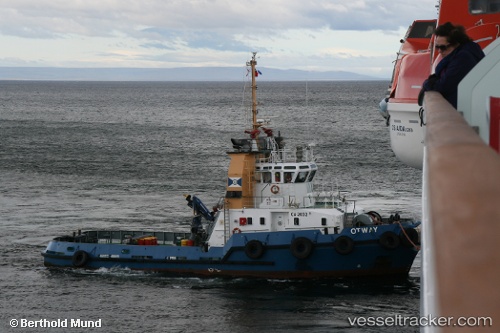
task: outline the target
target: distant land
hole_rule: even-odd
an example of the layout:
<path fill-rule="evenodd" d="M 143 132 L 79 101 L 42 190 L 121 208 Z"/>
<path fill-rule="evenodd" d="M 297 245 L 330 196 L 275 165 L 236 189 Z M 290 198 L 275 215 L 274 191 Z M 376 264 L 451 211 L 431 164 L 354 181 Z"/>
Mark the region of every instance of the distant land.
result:
<path fill-rule="evenodd" d="M 85 81 L 241 81 L 245 74 L 245 70 L 241 67 L 188 67 L 167 69 L 163 68 L 66 68 L 44 67 L 0 67 L 0 80 L 20 80 Z M 344 71 L 325 71 L 321 72 L 297 70 L 283 70 L 263 67 L 258 69 L 262 74 L 258 77 L 264 81 L 286 81 L 327 80 L 387 80 L 387 78 L 380 78 Z"/>

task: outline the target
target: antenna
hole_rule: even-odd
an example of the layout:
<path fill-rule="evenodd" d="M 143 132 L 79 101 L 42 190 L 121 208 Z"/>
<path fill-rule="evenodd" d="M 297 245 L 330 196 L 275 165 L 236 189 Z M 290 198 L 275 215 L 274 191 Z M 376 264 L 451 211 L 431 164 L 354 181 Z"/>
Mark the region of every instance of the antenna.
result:
<path fill-rule="evenodd" d="M 260 126 L 257 121 L 257 99 L 256 92 L 257 88 L 256 83 L 256 64 L 257 66 L 256 56 L 257 52 L 252 52 L 252 59 L 246 64 L 251 67 L 252 89 L 252 126 L 254 130 L 259 128 Z"/>

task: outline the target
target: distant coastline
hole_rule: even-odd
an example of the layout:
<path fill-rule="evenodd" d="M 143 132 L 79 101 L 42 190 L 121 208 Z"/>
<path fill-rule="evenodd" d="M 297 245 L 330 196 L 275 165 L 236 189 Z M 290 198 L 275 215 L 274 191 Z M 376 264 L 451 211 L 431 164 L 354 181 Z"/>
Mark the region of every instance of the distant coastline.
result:
<path fill-rule="evenodd" d="M 245 76 L 245 68 L 237 67 L 218 67 L 212 68 L 200 67 L 168 68 L 67 68 L 45 67 L 0 67 L 0 80 L 31 80 L 64 81 L 241 81 Z M 381 78 L 344 71 L 327 71 L 321 72 L 298 70 L 284 70 L 262 67 L 258 80 L 268 81 L 347 80 L 389 80 L 389 78 Z"/>

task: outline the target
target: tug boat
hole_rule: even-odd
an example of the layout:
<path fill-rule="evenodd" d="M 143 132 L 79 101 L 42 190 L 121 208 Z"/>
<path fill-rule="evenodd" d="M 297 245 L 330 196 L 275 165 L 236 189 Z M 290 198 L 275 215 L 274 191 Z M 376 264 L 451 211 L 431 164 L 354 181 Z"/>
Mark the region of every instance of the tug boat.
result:
<path fill-rule="evenodd" d="M 374 211 L 366 212 L 357 206 L 355 201 L 345 199 L 340 192 L 314 192 L 313 181 L 319 170 L 311 146 L 291 148 L 285 147 L 283 136 L 275 135 L 269 123 L 257 118 L 256 51 L 247 65 L 251 76 L 252 98 L 249 126 L 241 139 L 231 139 L 233 150 L 227 153 L 230 157 L 225 196 L 210 210 L 197 195 L 186 195 L 187 205 L 194 215 L 189 229 L 182 233 L 164 231 L 102 230 L 76 231 L 72 234 L 54 238 L 42 253 L 45 266 L 86 269 L 115 268 L 159 272 L 181 276 L 246 277 L 277 279 L 303 279 L 359 277 L 406 277 L 419 250 L 419 222 L 403 218 L 396 213 L 384 218 Z"/>
<path fill-rule="evenodd" d="M 500 37 L 500 0 L 440 0 L 437 5 L 439 18 L 427 20 L 415 20 L 408 29 L 404 38 L 400 41 L 401 45 L 395 61 L 392 80 L 387 94 L 380 103 L 380 112 L 385 119 L 390 132 L 391 148 L 399 160 L 407 165 L 418 169 L 422 169 L 425 123 L 425 109 L 418 105 L 418 96 L 424 81 L 434 70 L 436 66 L 442 58 L 435 50 L 433 34 L 436 27 L 447 22 L 464 26 L 468 35 L 484 49 L 496 39 Z"/>

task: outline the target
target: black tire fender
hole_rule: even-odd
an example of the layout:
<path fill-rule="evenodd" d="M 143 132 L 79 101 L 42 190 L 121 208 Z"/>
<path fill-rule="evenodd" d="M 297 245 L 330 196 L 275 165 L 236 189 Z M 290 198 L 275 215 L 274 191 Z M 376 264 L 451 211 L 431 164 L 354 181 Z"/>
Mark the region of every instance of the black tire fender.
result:
<path fill-rule="evenodd" d="M 337 253 L 344 255 L 350 254 L 354 249 L 354 241 L 350 237 L 343 235 L 337 238 L 334 242 L 334 247 Z"/>
<path fill-rule="evenodd" d="M 290 250 L 293 256 L 297 258 L 298 259 L 304 259 L 308 258 L 311 254 L 313 250 L 314 246 L 311 240 L 305 237 L 298 237 L 293 240 L 290 246 Z"/>
<path fill-rule="evenodd" d="M 75 252 L 72 257 L 72 265 L 75 267 L 82 267 L 86 265 L 90 258 L 88 253 L 82 250 L 79 250 Z"/>
<path fill-rule="evenodd" d="M 251 259 L 259 259 L 264 254 L 265 250 L 264 246 L 260 241 L 256 240 L 251 240 L 245 244 L 245 254 Z"/>
<path fill-rule="evenodd" d="M 380 236 L 379 241 L 380 245 L 385 248 L 391 250 L 396 249 L 400 244 L 400 238 L 394 232 L 390 231 L 386 231 Z"/>
<path fill-rule="evenodd" d="M 404 232 L 402 231 L 399 236 L 400 240 L 400 243 L 405 247 L 412 247 L 417 244 L 419 244 L 419 236 L 417 231 L 413 228 L 403 228 Z"/>

